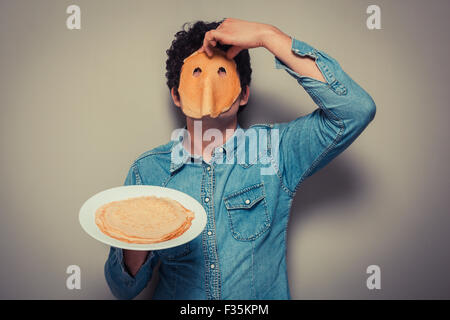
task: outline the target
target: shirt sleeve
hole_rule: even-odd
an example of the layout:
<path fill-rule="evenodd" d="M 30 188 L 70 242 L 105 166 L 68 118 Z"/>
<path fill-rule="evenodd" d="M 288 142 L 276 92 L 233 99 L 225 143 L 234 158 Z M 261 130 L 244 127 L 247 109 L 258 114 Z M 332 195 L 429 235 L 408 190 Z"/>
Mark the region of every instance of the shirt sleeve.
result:
<path fill-rule="evenodd" d="M 297 55 L 312 57 L 326 80 L 326 83 L 312 78 L 300 75 L 291 69 L 275 56 L 275 68 L 286 70 L 306 91 L 319 108 L 309 114 L 298 118 L 290 122 L 277 124 L 273 127 L 279 129 L 279 163 L 278 168 L 282 183 L 289 193 L 293 196 L 303 180 L 322 168 L 347 148 L 361 133 L 374 118 L 376 111 L 376 106 L 371 96 L 352 79 L 348 74 L 344 72 L 340 65 L 334 58 L 302 41 L 292 38 L 291 50 Z"/>
<path fill-rule="evenodd" d="M 152 276 L 153 270 L 157 262 L 157 257 L 153 252 L 149 252 L 148 256 L 136 275 L 134 277 L 129 274 L 125 266 L 123 258 L 123 250 L 115 247 L 110 247 L 109 255 L 104 267 L 105 278 L 110 289 L 114 296 L 119 299 L 132 299 L 135 297 L 146 287 Z M 124 185 L 133 185 L 140 184 L 139 175 L 134 164 L 133 164 L 128 173 Z"/>

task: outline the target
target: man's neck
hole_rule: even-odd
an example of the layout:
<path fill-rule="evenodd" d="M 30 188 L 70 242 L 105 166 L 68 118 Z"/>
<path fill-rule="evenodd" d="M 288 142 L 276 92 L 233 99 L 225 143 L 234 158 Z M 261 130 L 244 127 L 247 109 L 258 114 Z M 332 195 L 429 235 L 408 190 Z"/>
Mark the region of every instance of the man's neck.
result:
<path fill-rule="evenodd" d="M 194 119 L 186 116 L 187 131 L 189 132 L 190 138 L 183 143 L 185 149 L 189 151 L 191 154 L 202 155 L 203 159 L 207 162 L 212 158 L 211 151 L 215 148 L 224 144 L 234 133 L 237 127 L 237 116 L 232 117 L 218 118 L 204 117 L 200 119 Z"/>

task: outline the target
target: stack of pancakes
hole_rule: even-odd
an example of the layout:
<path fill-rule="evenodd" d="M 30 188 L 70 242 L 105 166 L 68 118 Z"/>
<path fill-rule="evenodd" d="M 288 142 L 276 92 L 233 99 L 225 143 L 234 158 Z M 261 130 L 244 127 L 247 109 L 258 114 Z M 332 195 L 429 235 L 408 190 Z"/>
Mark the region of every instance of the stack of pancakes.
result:
<path fill-rule="evenodd" d="M 156 243 L 169 240 L 178 237 L 191 227 L 191 222 L 194 218 L 194 213 L 184 207 L 179 203 L 172 199 L 153 196 L 144 196 L 119 201 L 115 201 L 105 204 L 98 208 L 95 214 L 95 221 L 100 230 L 105 234 L 111 237 L 128 243 L 145 244 Z"/>

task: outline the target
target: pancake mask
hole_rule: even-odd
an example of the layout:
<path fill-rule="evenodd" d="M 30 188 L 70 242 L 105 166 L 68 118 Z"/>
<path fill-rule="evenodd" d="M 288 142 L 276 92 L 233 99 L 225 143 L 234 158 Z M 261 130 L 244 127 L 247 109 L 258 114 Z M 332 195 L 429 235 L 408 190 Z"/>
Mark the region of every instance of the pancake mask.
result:
<path fill-rule="evenodd" d="M 227 59 L 225 53 L 217 48 L 213 48 L 213 57 L 208 57 L 205 52 L 200 53 L 197 51 L 185 59 L 182 67 L 178 92 L 179 92 L 183 111 L 187 116 L 198 119 L 208 115 L 214 118 L 218 117 L 220 114 L 229 110 L 241 92 L 240 83 L 235 61 L 231 59 Z"/>

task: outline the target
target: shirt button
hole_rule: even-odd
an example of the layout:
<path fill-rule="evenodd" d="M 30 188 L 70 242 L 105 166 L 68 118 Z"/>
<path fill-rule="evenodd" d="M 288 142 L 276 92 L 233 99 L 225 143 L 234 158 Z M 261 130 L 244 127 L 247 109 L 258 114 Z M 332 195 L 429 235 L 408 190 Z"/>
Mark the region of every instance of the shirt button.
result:
<path fill-rule="evenodd" d="M 214 263 L 213 265 L 212 263 L 210 266 L 211 269 L 214 269 L 215 267 Z"/>
<path fill-rule="evenodd" d="M 209 202 L 209 198 L 207 196 L 204 200 L 205 202 Z"/>
<path fill-rule="evenodd" d="M 246 199 L 245 202 L 245 204 L 250 204 L 250 200 L 248 199 Z"/>
<path fill-rule="evenodd" d="M 209 236 L 213 234 L 211 233 L 213 232 L 209 231 L 207 233 Z"/>

